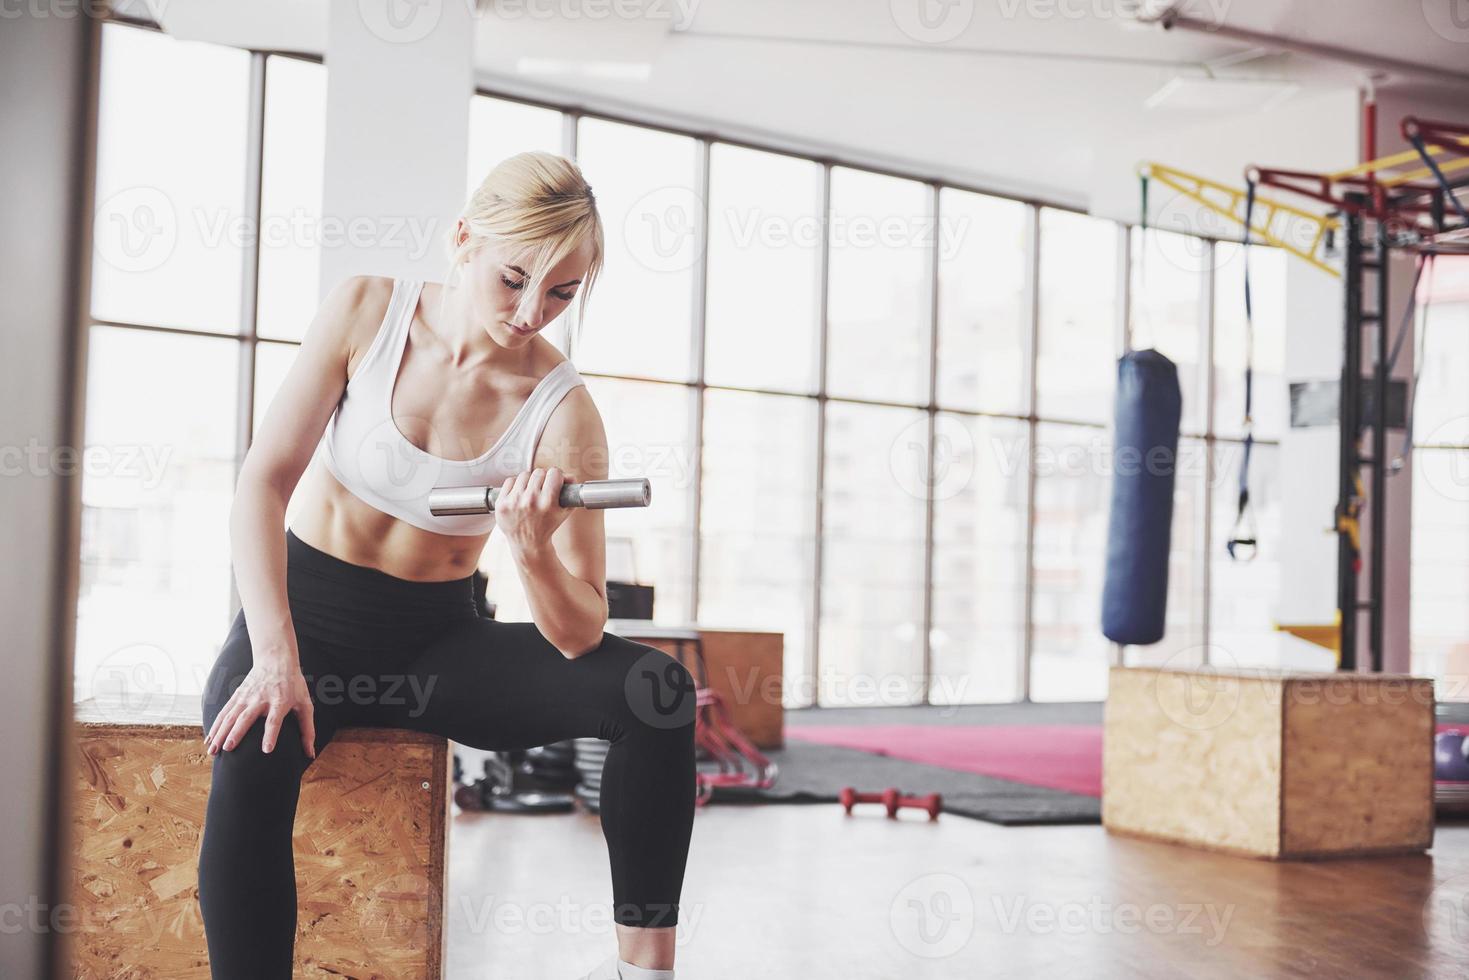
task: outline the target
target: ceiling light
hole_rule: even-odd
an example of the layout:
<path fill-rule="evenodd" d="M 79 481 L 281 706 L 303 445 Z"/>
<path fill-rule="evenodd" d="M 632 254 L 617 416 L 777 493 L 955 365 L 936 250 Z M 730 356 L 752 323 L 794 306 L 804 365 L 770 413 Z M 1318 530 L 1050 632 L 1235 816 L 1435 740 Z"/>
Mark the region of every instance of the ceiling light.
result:
<path fill-rule="evenodd" d="M 1270 79 L 1177 77 L 1170 80 L 1144 101 L 1147 109 L 1161 108 L 1200 111 L 1267 111 L 1291 96 L 1300 88 L 1297 84 Z"/>

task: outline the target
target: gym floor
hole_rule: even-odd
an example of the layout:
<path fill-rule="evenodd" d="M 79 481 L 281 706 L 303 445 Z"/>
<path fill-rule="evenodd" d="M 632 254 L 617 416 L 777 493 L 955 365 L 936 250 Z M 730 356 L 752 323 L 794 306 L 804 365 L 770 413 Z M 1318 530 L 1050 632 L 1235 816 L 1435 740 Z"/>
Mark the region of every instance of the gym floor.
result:
<path fill-rule="evenodd" d="M 1393 977 L 1401 979 L 1463 977 L 1469 911 L 1469 824 L 1440 824 L 1433 849 L 1427 855 L 1313 862 L 1270 862 L 1109 835 L 1098 826 L 1006 827 L 948 815 L 931 824 L 920 814 L 902 814 L 901 822 L 844 814 L 837 804 L 708 807 L 697 816 L 679 931 L 678 970 L 691 976 L 820 980 L 1073 976 L 1081 963 L 1087 978 Z M 597 817 L 588 813 L 534 817 L 462 813 L 451 830 L 448 976 L 470 980 L 575 977 L 613 949 L 604 846 Z M 925 938 L 902 935 L 893 927 L 895 905 L 923 899 L 945 923 Z M 976 905 L 969 909 L 945 899 L 950 875 L 963 880 Z"/>

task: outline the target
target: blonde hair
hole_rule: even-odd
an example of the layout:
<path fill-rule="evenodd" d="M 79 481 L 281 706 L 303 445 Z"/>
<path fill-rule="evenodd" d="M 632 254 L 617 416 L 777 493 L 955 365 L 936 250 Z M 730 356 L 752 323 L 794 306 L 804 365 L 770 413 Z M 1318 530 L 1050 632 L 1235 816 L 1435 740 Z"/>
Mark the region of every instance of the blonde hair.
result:
<path fill-rule="evenodd" d="M 469 228 L 465 242 L 457 243 L 457 224 L 449 235 L 450 275 L 456 275 L 460 262 L 493 239 L 515 256 L 528 275 L 516 313 L 517 321 L 523 321 L 533 297 L 541 293 L 550 270 L 589 239 L 593 245 L 593 257 L 579 289 L 576 329 L 578 334 L 589 296 L 601 269 L 605 250 L 602 225 L 592 190 L 577 165 L 563 156 L 543 151 L 527 151 L 508 157 L 493 168 L 469 198 L 459 216 Z"/>

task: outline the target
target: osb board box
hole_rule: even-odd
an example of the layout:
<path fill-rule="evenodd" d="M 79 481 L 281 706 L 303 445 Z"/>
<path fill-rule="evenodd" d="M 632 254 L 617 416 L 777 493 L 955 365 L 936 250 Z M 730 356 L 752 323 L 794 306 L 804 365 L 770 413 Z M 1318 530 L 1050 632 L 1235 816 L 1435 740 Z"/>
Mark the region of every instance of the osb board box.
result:
<path fill-rule="evenodd" d="M 213 764 L 204 747 L 199 698 L 173 697 L 138 712 L 115 702 L 84 701 L 76 706 L 71 904 L 76 913 L 68 954 L 75 978 L 209 980 L 210 970 L 198 899 L 197 864 Z M 440 978 L 443 970 L 446 847 L 451 757 L 446 739 L 405 730 L 342 728 L 305 772 L 293 831 L 298 914 L 295 977 Z"/>
<path fill-rule="evenodd" d="M 684 662 L 693 670 L 692 638 L 697 637 L 702 647 L 709 688 L 720 695 L 733 723 L 758 749 L 784 748 L 783 669 L 783 633 L 726 629 L 661 627 L 632 620 L 609 620 L 609 631 L 676 655 L 681 642 L 685 648 Z"/>
<path fill-rule="evenodd" d="M 1112 667 L 1105 710 L 1102 817 L 1107 830 L 1276 860 L 1422 851 L 1432 845 L 1434 697 L 1431 680 L 1400 675 Z"/>

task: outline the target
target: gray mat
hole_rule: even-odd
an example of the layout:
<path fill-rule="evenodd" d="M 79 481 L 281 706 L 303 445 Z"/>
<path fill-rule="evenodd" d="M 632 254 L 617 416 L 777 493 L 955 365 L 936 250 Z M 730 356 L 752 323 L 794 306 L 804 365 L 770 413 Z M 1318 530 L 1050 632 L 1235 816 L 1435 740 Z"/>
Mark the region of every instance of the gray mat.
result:
<path fill-rule="evenodd" d="M 775 786 L 768 790 L 716 788 L 710 803 L 827 803 L 836 807 L 840 789 L 851 785 L 865 792 L 895 786 L 907 794 L 922 795 L 936 791 L 942 795 L 943 812 L 1008 826 L 1100 823 L 1100 800 L 1092 797 L 888 757 L 848 748 L 787 739 L 786 748 L 764 752 L 780 768 Z M 872 804 L 873 812 L 881 813 L 880 805 Z"/>
<path fill-rule="evenodd" d="M 933 725 L 1004 725 L 1103 724 L 1104 705 L 1100 702 L 1024 702 L 1017 703 L 947 706 L 924 706 L 832 707 L 789 709 L 784 713 L 787 725 L 864 725 L 868 724 Z"/>

